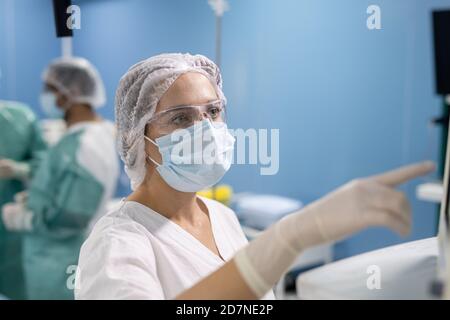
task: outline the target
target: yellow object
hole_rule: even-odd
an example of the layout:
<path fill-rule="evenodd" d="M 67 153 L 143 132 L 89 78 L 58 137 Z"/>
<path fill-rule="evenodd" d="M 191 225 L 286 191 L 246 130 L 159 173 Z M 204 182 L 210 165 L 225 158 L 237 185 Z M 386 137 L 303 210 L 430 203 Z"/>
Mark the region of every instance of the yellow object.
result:
<path fill-rule="evenodd" d="M 227 185 L 217 185 L 217 186 L 210 188 L 197 192 L 197 194 L 206 198 L 212 199 L 220 202 L 228 206 L 230 202 L 233 192 L 233 190 L 231 186 Z"/>

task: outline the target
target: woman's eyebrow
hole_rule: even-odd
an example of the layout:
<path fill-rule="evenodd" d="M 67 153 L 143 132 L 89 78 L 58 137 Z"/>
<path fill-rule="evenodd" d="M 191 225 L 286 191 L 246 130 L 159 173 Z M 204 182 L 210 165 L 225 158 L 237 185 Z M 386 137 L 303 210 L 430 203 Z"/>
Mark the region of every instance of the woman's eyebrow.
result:
<path fill-rule="evenodd" d="M 168 110 L 182 107 L 197 106 L 203 105 L 210 104 L 214 102 L 220 101 L 220 99 L 216 99 L 218 98 L 214 99 L 211 99 L 206 102 L 202 103 L 190 104 L 182 104 L 168 107 L 168 108 L 162 111 L 163 112 Z"/>

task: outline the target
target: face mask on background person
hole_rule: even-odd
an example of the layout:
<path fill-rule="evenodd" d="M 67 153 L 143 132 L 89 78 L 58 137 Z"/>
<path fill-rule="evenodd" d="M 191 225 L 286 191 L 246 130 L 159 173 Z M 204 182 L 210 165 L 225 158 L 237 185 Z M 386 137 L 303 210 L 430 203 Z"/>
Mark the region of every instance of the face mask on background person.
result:
<path fill-rule="evenodd" d="M 234 147 L 235 140 L 228 130 L 227 125 L 223 122 L 213 122 L 207 119 L 184 130 L 182 135 L 178 139 L 174 136 L 180 132 L 175 132 L 158 138 L 154 141 L 146 136 L 143 137 L 148 141 L 157 146 L 162 158 L 162 164 L 158 163 L 149 156 L 146 157 L 156 165 L 156 169 L 165 182 L 173 188 L 182 192 L 196 192 L 216 184 L 230 168 Z M 180 154 L 179 150 L 187 151 Z"/>
<path fill-rule="evenodd" d="M 40 102 L 42 109 L 46 115 L 48 117 L 54 119 L 62 119 L 64 116 L 64 110 L 58 107 L 56 103 L 57 99 L 56 95 L 51 92 L 47 91 L 40 94 Z"/>

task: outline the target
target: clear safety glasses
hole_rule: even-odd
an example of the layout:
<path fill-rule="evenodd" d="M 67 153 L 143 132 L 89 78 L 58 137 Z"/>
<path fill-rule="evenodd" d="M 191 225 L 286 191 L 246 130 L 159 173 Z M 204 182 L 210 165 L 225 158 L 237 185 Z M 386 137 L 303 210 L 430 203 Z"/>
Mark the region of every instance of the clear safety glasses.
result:
<path fill-rule="evenodd" d="M 158 113 L 150 120 L 148 124 L 158 130 L 162 135 L 169 134 L 180 129 L 185 129 L 195 124 L 196 122 L 201 121 L 207 118 L 215 122 L 226 122 L 225 113 L 225 105 L 223 100 L 215 100 L 217 101 L 210 102 L 206 104 L 200 105 L 178 106 Z"/>

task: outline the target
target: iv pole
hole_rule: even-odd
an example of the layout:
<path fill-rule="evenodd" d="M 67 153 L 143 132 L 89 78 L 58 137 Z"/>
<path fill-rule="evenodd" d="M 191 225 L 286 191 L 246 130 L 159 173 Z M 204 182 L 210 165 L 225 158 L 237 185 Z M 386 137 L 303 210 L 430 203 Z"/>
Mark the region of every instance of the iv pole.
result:
<path fill-rule="evenodd" d="M 53 7 L 55 23 L 56 34 L 57 38 L 61 38 L 61 57 L 72 57 L 72 42 L 73 32 L 71 28 L 70 29 L 67 22 L 68 16 L 68 11 L 72 5 L 71 0 L 53 0 Z"/>
<path fill-rule="evenodd" d="M 218 67 L 221 68 L 221 53 L 222 31 L 222 18 L 225 11 L 229 10 L 229 5 L 227 0 L 208 0 L 208 3 L 211 7 L 215 14 L 216 18 L 215 22 L 216 26 L 215 41 L 215 62 Z M 216 185 L 211 188 L 213 198 L 216 199 Z"/>
<path fill-rule="evenodd" d="M 222 30 L 222 19 L 224 12 L 229 10 L 229 5 L 227 0 L 208 0 L 208 2 L 215 14 L 216 18 L 216 24 L 215 47 L 215 62 L 220 69 L 221 66 L 221 52 Z"/>

